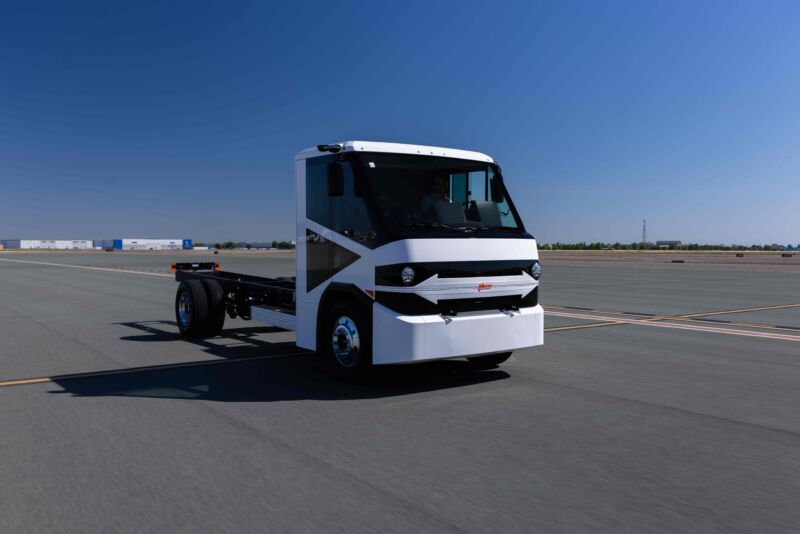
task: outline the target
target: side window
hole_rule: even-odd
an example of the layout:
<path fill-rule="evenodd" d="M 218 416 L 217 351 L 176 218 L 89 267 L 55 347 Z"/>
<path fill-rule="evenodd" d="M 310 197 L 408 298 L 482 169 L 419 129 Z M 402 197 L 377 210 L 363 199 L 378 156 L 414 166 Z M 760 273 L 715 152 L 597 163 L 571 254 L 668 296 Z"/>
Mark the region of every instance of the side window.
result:
<path fill-rule="evenodd" d="M 357 190 L 352 166 L 348 161 L 338 163 L 342 166 L 344 191 L 342 196 L 333 198 L 333 229 L 337 232 L 366 246 L 371 247 L 375 245 L 375 231 L 368 214 L 363 197 L 356 195 Z"/>
<path fill-rule="evenodd" d="M 356 186 L 353 170 L 350 162 L 346 161 L 337 162 L 342 168 L 344 192 L 342 196 L 336 197 L 328 197 L 327 178 L 328 165 L 334 161 L 334 156 L 323 156 L 306 159 L 306 217 L 349 238 L 369 247 L 374 246 L 376 234 L 369 217 L 364 199 L 356 194 Z"/>
<path fill-rule="evenodd" d="M 328 228 L 331 228 L 331 200 L 328 195 L 327 186 L 327 167 L 334 157 L 332 156 L 317 157 L 306 159 L 306 217 Z"/>
<path fill-rule="evenodd" d="M 467 173 L 458 173 L 456 174 L 451 174 L 451 192 L 450 197 L 451 201 L 460 205 L 465 205 L 467 200 Z"/>
<path fill-rule="evenodd" d="M 469 200 L 474 201 L 483 201 L 487 200 L 487 191 L 488 185 L 486 172 L 482 170 L 480 171 L 476 171 L 470 172 L 468 181 L 469 185 Z"/>
<path fill-rule="evenodd" d="M 486 170 L 450 174 L 450 198 L 455 202 L 466 204 L 470 201 L 484 201 L 488 200 L 488 184 Z"/>
<path fill-rule="evenodd" d="M 515 228 L 519 226 L 512 213 L 504 194 L 501 202 L 496 198 L 490 199 L 495 202 L 500 216 L 501 225 L 507 227 Z M 488 172 L 490 183 L 496 179 L 494 173 L 493 169 L 490 168 Z M 503 187 L 501 183 L 499 187 Z"/>

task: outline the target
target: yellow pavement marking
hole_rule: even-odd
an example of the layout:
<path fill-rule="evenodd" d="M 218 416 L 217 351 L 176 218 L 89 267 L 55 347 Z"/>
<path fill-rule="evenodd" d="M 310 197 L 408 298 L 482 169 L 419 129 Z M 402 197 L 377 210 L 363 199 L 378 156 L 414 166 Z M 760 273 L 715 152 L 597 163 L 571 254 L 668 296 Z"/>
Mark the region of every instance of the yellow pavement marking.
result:
<path fill-rule="evenodd" d="M 672 322 L 659 322 L 663 319 L 654 318 L 649 319 L 627 319 L 611 320 L 619 324 L 626 324 L 675 329 L 680 329 L 694 331 L 725 334 L 752 337 L 791 341 L 800 341 L 800 335 L 792 335 L 763 332 L 739 330 L 729 328 L 721 327 L 680 324 Z M 583 314 L 562 312 L 551 312 L 553 316 L 567 317 L 579 319 L 605 319 L 609 321 L 610 317 L 595 316 Z"/>
<path fill-rule="evenodd" d="M 14 380 L 0 381 L 0 387 L 23 385 L 42 383 L 52 382 L 52 378 L 44 377 L 42 378 L 22 379 L 18 380 Z"/>
<path fill-rule="evenodd" d="M 587 312 L 602 313 L 614 315 L 628 315 L 648 317 L 652 317 L 654 314 L 619 311 L 600 309 L 593 309 L 559 306 L 543 305 L 542 307 L 546 310 L 550 309 L 565 310 L 572 312 Z"/>
<path fill-rule="evenodd" d="M 572 313 L 599 313 L 611 315 L 640 316 L 636 322 L 649 322 L 669 320 L 691 322 L 707 325 L 714 324 L 709 322 L 696 319 L 702 317 L 779 309 L 794 308 L 800 307 L 800 304 L 787 304 L 783 305 L 765 306 L 730 310 L 678 315 L 651 315 L 644 313 L 626 312 L 611 310 L 574 308 L 559 306 L 542 306 L 547 310 L 566 310 Z M 550 332 L 605 326 L 611 326 L 630 323 L 623 320 L 615 320 L 610 322 L 601 322 L 588 324 L 549 328 L 543 331 Z M 728 321 L 716 323 L 720 326 L 735 326 L 785 331 L 794 329 L 767 324 Z M 601 317 L 593 317 L 597 319 L 604 319 Z M 550 315 L 558 315 L 556 312 Z"/>
<path fill-rule="evenodd" d="M 616 325 L 625 323 L 618 321 L 611 322 L 603 322 L 580 325 L 574 325 L 558 327 L 545 328 L 543 332 L 552 332 L 568 330 L 581 329 L 598 327 Z"/>
<path fill-rule="evenodd" d="M 800 303 L 788 304 L 737 309 L 711 312 L 704 312 L 671 316 L 650 316 L 652 314 L 600 309 L 590 309 L 547 305 L 542 307 L 546 310 L 551 309 L 568 310 L 572 312 L 600 313 L 618 315 L 638 315 L 648 317 L 652 320 L 657 317 L 662 317 L 671 319 L 700 317 L 751 312 L 800 307 Z"/>
<path fill-rule="evenodd" d="M 15 379 L 0 381 L 0 388 L 4 387 L 45 383 L 103 376 L 109 376 L 151 371 L 224 364 L 269 359 L 273 359 L 309 353 L 308 351 L 297 351 L 295 352 L 279 354 L 215 360 L 206 360 L 178 363 L 146 366 L 79 373 L 59 375 L 48 377 L 40 377 L 24 379 Z"/>
<path fill-rule="evenodd" d="M 758 307 L 739 309 L 724 311 L 709 312 L 681 315 L 673 318 L 686 318 L 701 317 L 719 315 L 742 313 L 748 312 L 765 311 L 779 309 L 800 307 L 800 304 L 788 304 L 784 305 L 781 305 Z"/>
<path fill-rule="evenodd" d="M 800 327 L 784 326 L 780 326 L 761 323 L 739 322 L 729 321 L 713 322 L 692 318 L 679 317 L 670 318 L 673 320 L 689 322 L 708 325 L 729 326 L 735 326 L 753 328 L 788 331 L 800 331 Z"/>

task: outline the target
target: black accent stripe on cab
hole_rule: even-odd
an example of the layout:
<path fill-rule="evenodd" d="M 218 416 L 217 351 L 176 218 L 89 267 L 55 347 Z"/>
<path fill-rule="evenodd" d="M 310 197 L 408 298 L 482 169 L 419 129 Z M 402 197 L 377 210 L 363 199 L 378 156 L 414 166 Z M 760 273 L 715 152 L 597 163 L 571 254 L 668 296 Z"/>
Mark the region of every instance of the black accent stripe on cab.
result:
<path fill-rule="evenodd" d="M 309 292 L 360 258 L 360 256 L 341 246 L 306 228 L 306 292 Z"/>
<path fill-rule="evenodd" d="M 415 284 L 423 281 L 436 274 L 441 278 L 465 278 L 521 275 L 524 270 L 529 272 L 536 260 L 532 259 L 524 260 L 500 260 L 478 261 L 406 263 L 380 266 L 376 267 L 375 274 L 376 285 L 389 286 L 403 286 L 400 275 L 404 267 L 409 266 L 415 270 Z"/>

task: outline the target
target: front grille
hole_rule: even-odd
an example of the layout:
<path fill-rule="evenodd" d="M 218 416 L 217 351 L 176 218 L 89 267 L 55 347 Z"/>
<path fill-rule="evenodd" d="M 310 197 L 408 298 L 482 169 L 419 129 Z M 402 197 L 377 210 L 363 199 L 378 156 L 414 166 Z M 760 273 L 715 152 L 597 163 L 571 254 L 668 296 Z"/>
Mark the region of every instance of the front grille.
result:
<path fill-rule="evenodd" d="M 517 309 L 525 307 L 532 307 L 538 305 L 538 286 L 524 297 L 516 296 L 482 297 L 455 299 L 442 299 L 435 304 L 413 293 L 404 293 L 380 291 L 376 291 L 376 301 L 398 313 L 405 315 L 456 315 L 462 312 Z"/>

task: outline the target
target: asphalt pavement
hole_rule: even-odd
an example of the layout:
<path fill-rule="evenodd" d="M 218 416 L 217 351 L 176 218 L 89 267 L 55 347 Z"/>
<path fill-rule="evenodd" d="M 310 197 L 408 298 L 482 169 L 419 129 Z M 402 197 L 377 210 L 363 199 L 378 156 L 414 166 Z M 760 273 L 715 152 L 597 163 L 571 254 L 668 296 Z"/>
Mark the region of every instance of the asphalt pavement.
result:
<path fill-rule="evenodd" d="M 293 334 L 242 320 L 227 321 L 225 337 L 192 343 L 178 338 L 172 308 L 176 284 L 167 273 L 171 255 L 154 253 L 6 253 L 0 258 L 0 532 L 206 532 L 798 532 L 800 514 L 800 271 L 776 271 L 754 265 L 697 268 L 690 265 L 546 261 L 540 298 L 547 308 L 545 346 L 518 352 L 500 369 L 478 371 L 462 360 L 386 368 L 369 384 L 347 385 L 330 376 L 317 356 L 296 350 Z M 229 270 L 281 276 L 293 274 L 293 255 L 285 253 L 224 253 L 212 257 Z"/>

